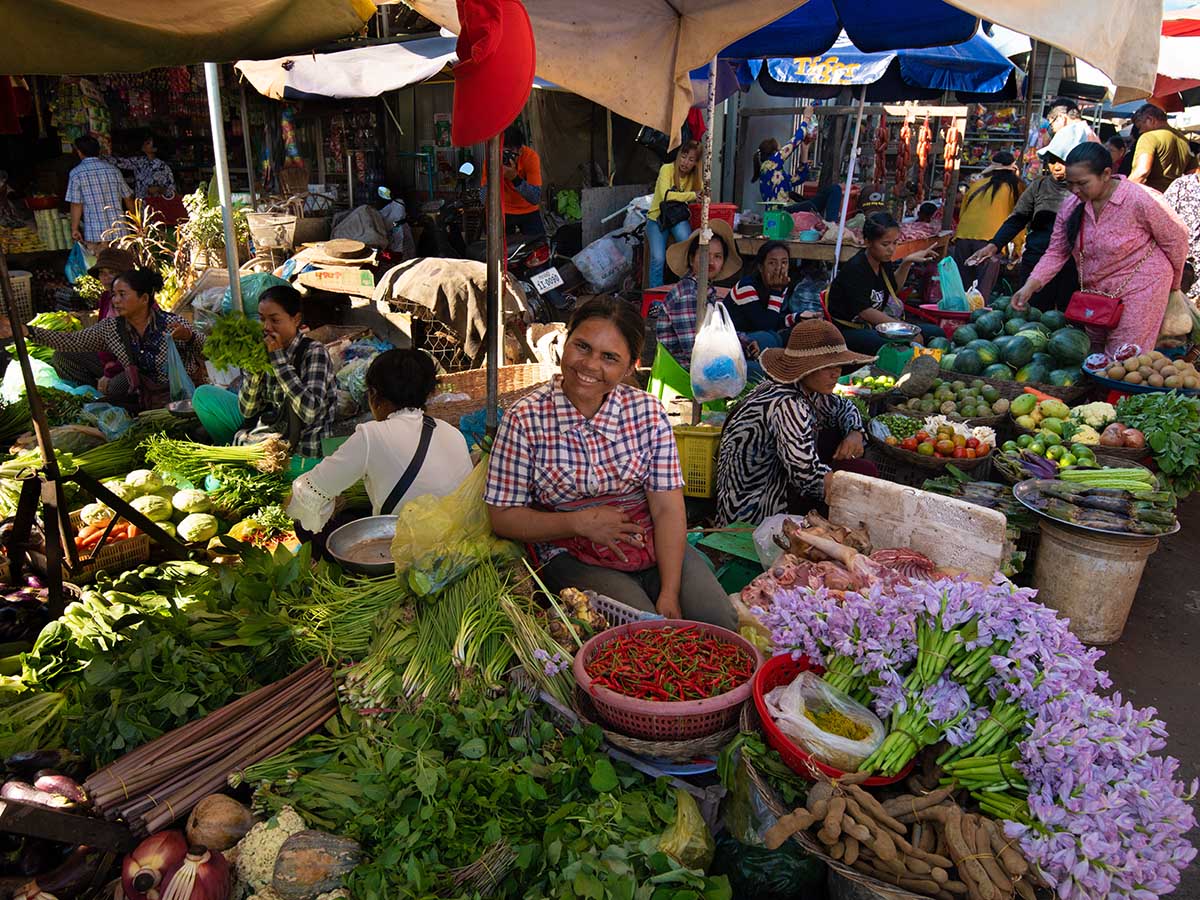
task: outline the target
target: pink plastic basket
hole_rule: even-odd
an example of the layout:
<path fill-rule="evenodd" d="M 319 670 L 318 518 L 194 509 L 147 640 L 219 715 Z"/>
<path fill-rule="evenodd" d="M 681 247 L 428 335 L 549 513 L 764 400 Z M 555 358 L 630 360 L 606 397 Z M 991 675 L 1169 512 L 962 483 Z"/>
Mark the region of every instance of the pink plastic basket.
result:
<path fill-rule="evenodd" d="M 612 729 L 628 736 L 657 741 L 677 741 L 705 737 L 736 725 L 742 704 L 751 697 L 752 678 L 731 691 L 705 700 L 674 702 L 658 702 L 634 699 L 593 684 L 586 670 L 587 664 L 600 648 L 611 640 L 642 630 L 692 626 L 709 635 L 746 650 L 753 655 L 757 669 L 763 662 L 762 656 L 753 645 L 734 632 L 709 624 L 683 620 L 657 619 L 632 622 L 603 631 L 586 642 L 575 656 L 573 670 L 577 684 L 590 698 L 598 716 Z"/>

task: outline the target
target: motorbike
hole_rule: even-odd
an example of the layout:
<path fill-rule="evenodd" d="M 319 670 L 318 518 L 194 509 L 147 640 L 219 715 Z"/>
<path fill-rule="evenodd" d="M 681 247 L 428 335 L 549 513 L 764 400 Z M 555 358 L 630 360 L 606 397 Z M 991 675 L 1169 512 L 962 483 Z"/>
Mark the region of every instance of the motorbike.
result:
<path fill-rule="evenodd" d="M 529 237 L 515 236 L 509 247 L 507 259 L 507 269 L 522 287 L 532 320 L 537 323 L 564 321 L 574 308 L 576 300 L 575 292 L 584 280 L 570 259 L 558 256 L 555 241 L 547 235 Z"/>
<path fill-rule="evenodd" d="M 474 164 L 468 160 L 459 167 L 455 196 L 451 201 L 437 199 L 422 204 L 418 223 L 421 228 L 416 244 L 417 255 L 423 257 L 466 258 L 468 249 L 463 230 L 463 219 L 467 207 L 476 205 L 469 196 L 468 182 L 475 170 Z"/>

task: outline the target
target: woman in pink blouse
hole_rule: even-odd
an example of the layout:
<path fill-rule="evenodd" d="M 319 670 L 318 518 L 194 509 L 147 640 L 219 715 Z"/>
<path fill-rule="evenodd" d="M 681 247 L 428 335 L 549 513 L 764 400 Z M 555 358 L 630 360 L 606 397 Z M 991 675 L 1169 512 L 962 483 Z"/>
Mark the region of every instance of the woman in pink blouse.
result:
<path fill-rule="evenodd" d="M 1058 212 L 1049 248 L 1022 288 L 1011 297 L 1016 310 L 1026 309 L 1031 296 L 1049 282 L 1072 254 L 1077 262 L 1083 289 L 1121 297 L 1125 309 L 1118 326 L 1107 334 L 1089 329 L 1094 345 L 1103 343 L 1109 353 L 1130 342 L 1146 353 L 1155 346 L 1171 290 L 1179 288 L 1188 249 L 1188 228 L 1159 194 L 1112 174 L 1111 155 L 1103 145 L 1085 142 L 1072 150 L 1066 160 L 1066 182 L 1073 196 L 1064 200 Z"/>

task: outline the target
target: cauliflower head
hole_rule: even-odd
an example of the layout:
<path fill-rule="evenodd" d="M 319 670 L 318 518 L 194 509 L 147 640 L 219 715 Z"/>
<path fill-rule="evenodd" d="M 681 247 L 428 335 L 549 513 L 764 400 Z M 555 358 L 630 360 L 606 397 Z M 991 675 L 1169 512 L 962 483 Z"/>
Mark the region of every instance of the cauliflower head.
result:
<path fill-rule="evenodd" d="M 266 821 L 255 824 L 229 855 L 234 864 L 236 882 L 230 898 L 256 895 L 262 900 L 277 900 L 272 887 L 276 857 L 288 837 L 308 828 L 303 819 L 290 807 L 284 806 L 277 814 Z"/>
<path fill-rule="evenodd" d="M 1116 420 L 1116 410 L 1113 405 L 1105 402 L 1094 402 L 1074 408 L 1070 414 L 1070 418 L 1099 430 Z"/>

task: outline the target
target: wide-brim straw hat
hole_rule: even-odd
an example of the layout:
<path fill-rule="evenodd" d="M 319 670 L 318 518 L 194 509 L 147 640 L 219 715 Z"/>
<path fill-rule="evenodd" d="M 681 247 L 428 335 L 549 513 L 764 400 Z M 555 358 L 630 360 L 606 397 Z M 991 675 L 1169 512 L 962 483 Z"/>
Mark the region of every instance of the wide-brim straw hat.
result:
<path fill-rule="evenodd" d="M 742 260 L 738 252 L 732 228 L 728 222 L 722 219 L 713 219 L 708 223 L 714 235 L 722 238 L 727 249 L 725 262 L 723 267 L 714 279 L 716 281 L 723 281 L 732 277 L 741 270 Z M 686 240 L 680 241 L 670 246 L 666 254 L 666 260 L 669 267 L 675 274 L 683 278 L 689 271 L 688 258 L 690 247 L 699 240 L 700 229 L 695 229 Z"/>
<path fill-rule="evenodd" d="M 852 352 L 847 349 L 843 335 L 835 325 L 824 320 L 805 320 L 794 327 L 785 348 L 768 348 L 760 354 L 759 361 L 766 374 L 774 380 L 783 383 L 793 383 L 818 370 L 829 367 L 841 367 L 869 363 L 876 358 Z"/>

